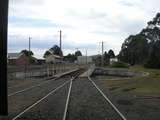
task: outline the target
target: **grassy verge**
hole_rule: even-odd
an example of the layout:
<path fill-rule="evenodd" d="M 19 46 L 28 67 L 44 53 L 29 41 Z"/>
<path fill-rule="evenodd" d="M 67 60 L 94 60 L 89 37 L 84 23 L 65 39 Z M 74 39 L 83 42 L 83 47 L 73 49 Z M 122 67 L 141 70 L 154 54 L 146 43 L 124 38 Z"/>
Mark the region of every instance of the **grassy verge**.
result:
<path fill-rule="evenodd" d="M 121 88 L 118 90 L 128 89 L 133 88 L 135 89 L 131 89 L 130 93 L 131 92 L 135 92 L 141 94 L 150 94 L 148 95 L 156 94 L 160 94 L 160 70 L 158 69 L 147 69 L 143 67 L 139 66 L 133 66 L 135 67 L 130 67 L 129 71 L 130 70 L 131 71 L 142 72 L 146 72 L 150 74 L 147 76 L 142 77 L 138 77 L 134 78 L 134 77 L 127 80 L 122 79 L 124 78 L 117 80 L 110 80 L 106 81 L 106 85 L 110 88 L 112 88 L 116 87 Z"/>
<path fill-rule="evenodd" d="M 141 66 L 133 66 L 135 67 L 131 67 L 130 70 L 137 71 L 137 72 L 142 71 L 140 72 L 145 72 L 149 73 L 149 75 L 145 77 L 137 78 L 136 77 L 137 81 L 133 86 L 133 87 L 137 88 L 133 91 L 140 93 L 150 93 L 148 94 L 160 93 L 160 69 L 148 69 Z"/>

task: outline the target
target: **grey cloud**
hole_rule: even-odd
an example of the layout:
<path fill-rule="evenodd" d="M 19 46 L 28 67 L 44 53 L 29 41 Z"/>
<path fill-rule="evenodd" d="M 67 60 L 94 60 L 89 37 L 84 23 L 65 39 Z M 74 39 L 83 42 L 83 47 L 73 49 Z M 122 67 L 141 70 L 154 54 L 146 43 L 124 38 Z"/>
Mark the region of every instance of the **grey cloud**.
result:
<path fill-rule="evenodd" d="M 105 19 L 105 20 L 101 22 L 102 21 L 95 21 L 96 24 L 100 26 L 101 30 L 95 30 L 91 32 L 103 35 L 114 35 L 118 36 L 116 35 L 123 33 L 131 34 L 135 34 L 139 32 L 144 28 L 146 24 L 144 20 L 132 20 L 124 16 L 122 16 L 117 18 L 116 17 L 116 21 L 118 21 L 116 24 L 116 22 L 114 23 L 115 18 L 112 22 L 112 19 L 114 18 L 109 18 L 109 17 Z"/>
<path fill-rule="evenodd" d="M 67 15 L 74 17 L 80 18 L 83 19 L 101 19 L 107 17 L 107 14 L 104 12 L 98 12 L 93 8 L 92 8 L 88 11 L 85 12 L 87 13 L 81 13 L 71 9 L 69 11 L 68 9 Z"/>
<path fill-rule="evenodd" d="M 124 32 L 128 34 L 136 34 L 142 30 L 145 26 L 145 24 L 143 20 L 138 20 L 136 21 L 132 20 L 132 21 L 128 19 L 124 19 L 123 21 L 122 19 L 122 24 L 120 26 L 120 31 Z"/>
<path fill-rule="evenodd" d="M 109 31 L 107 31 L 103 30 L 105 31 L 101 30 L 94 30 L 96 31 L 91 31 L 90 33 L 103 35 L 115 35 L 119 34 L 119 32 L 115 32 L 111 30 Z"/>
<path fill-rule="evenodd" d="M 39 49 L 46 50 L 52 47 L 53 45 L 58 44 L 59 44 L 59 41 L 55 39 L 52 38 L 52 36 L 47 36 L 42 38 L 36 37 L 35 37 L 31 39 L 31 48 L 34 49 Z M 18 35 L 9 35 L 9 39 L 8 43 L 9 45 L 8 47 L 9 51 L 15 50 L 19 50 L 28 49 L 28 38 L 26 36 Z M 65 49 L 75 50 L 75 48 L 84 49 L 94 49 L 96 48 L 96 44 L 91 43 L 87 44 L 72 44 L 68 42 L 64 41 L 63 41 L 62 45 L 64 50 Z"/>

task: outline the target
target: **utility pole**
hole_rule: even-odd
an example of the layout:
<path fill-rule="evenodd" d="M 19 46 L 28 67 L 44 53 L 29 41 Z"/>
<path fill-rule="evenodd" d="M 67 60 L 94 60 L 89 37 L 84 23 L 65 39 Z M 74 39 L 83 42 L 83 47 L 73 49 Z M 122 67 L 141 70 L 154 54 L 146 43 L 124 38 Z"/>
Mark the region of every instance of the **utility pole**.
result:
<path fill-rule="evenodd" d="M 30 79 L 31 77 L 30 64 L 30 60 L 31 52 L 31 39 L 33 38 L 29 37 L 29 45 L 28 43 L 29 47 L 28 45 L 29 49 L 29 61 L 27 69 L 28 67 L 29 77 Z M 26 74 L 26 73 L 25 72 L 25 74 Z M 26 78 L 26 77 L 25 76 L 25 78 Z"/>
<path fill-rule="evenodd" d="M 60 48 L 62 51 L 62 31 L 60 29 Z"/>
<path fill-rule="evenodd" d="M 86 51 L 86 66 L 88 62 L 87 59 L 87 55 L 88 57 L 87 52 L 87 48 Z"/>
<path fill-rule="evenodd" d="M 102 51 L 101 64 L 102 68 L 104 65 L 104 61 L 103 57 L 104 51 L 104 42 L 102 40 Z"/>
<path fill-rule="evenodd" d="M 29 37 L 29 54 L 31 50 L 31 37 Z"/>
<path fill-rule="evenodd" d="M 1 55 L 0 60 L 0 115 L 6 116 L 7 114 L 8 116 L 8 94 L 7 89 L 8 91 L 7 76 L 7 40 L 8 28 L 7 30 L 8 26 L 8 8 L 9 0 L 0 0 L 0 57 Z"/>

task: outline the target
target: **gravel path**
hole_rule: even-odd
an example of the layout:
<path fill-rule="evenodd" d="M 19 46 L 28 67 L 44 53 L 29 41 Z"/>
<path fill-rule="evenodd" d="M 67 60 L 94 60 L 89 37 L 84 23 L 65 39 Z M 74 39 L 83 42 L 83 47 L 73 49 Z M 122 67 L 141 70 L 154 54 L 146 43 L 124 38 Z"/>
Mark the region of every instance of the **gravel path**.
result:
<path fill-rule="evenodd" d="M 77 79 L 73 82 L 73 86 L 72 88 L 70 100 L 67 117 L 67 120 L 121 120 L 121 119 L 109 104 L 105 100 L 93 85 L 88 79 L 80 78 L 82 79 Z"/>

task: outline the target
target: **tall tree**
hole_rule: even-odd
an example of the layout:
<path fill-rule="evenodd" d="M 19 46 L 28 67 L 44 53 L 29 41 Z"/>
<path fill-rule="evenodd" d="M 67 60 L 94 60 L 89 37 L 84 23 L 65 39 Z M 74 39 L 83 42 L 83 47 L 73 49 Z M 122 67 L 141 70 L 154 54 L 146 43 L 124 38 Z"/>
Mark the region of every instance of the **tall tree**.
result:
<path fill-rule="evenodd" d="M 24 50 L 22 50 L 21 53 L 25 54 L 27 56 L 33 56 L 34 55 L 32 51 Z"/>
<path fill-rule="evenodd" d="M 154 19 L 153 17 L 153 20 L 148 22 L 148 26 L 146 28 L 142 29 L 142 31 L 136 35 L 131 35 L 126 39 L 122 45 L 121 50 L 118 56 L 120 60 L 128 63 L 132 65 L 136 64 L 143 65 L 145 64 L 145 66 L 155 68 L 160 68 L 160 59 L 159 61 L 160 55 L 160 35 L 160 26 L 159 28 L 160 20 L 160 13 L 158 13 Z"/>
<path fill-rule="evenodd" d="M 109 59 L 110 57 L 106 51 L 104 53 L 104 64 L 107 65 L 109 64 Z"/>
<path fill-rule="evenodd" d="M 108 52 L 109 57 L 111 58 L 115 58 L 115 55 L 113 50 L 111 48 Z"/>
<path fill-rule="evenodd" d="M 76 56 L 74 54 L 70 54 L 70 53 L 64 57 L 64 60 L 70 62 L 74 62 L 76 60 Z"/>
<path fill-rule="evenodd" d="M 75 52 L 75 56 L 78 57 L 78 56 L 82 56 L 81 50 L 80 52 L 79 50 Z"/>
<path fill-rule="evenodd" d="M 43 57 L 45 58 L 50 55 L 51 55 L 50 51 L 47 50 L 44 54 Z"/>
<path fill-rule="evenodd" d="M 53 47 L 49 49 L 50 52 L 55 55 L 62 56 L 63 56 L 63 52 L 62 51 L 58 45 L 54 45 Z"/>
<path fill-rule="evenodd" d="M 149 54 L 149 56 L 147 62 L 145 64 L 146 67 L 153 68 L 160 68 L 160 41 L 157 41 L 156 44 L 154 44 Z"/>

